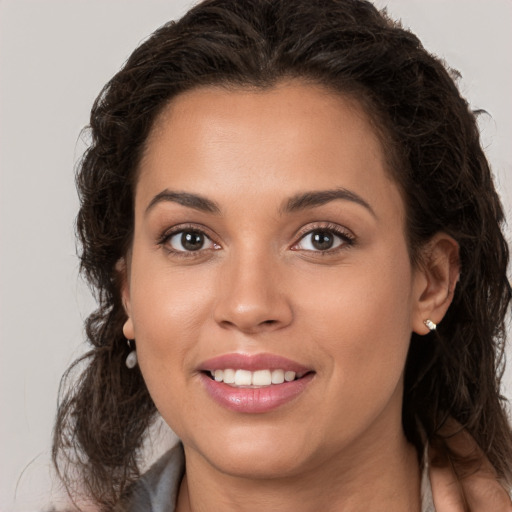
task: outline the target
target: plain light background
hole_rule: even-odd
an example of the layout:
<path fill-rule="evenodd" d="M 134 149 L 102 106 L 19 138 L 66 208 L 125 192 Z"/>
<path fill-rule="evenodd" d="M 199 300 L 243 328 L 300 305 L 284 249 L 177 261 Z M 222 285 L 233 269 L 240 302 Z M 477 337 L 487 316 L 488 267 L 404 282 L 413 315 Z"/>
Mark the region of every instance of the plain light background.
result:
<path fill-rule="evenodd" d="M 93 305 L 90 294 L 77 275 L 73 224 L 78 206 L 74 185 L 74 166 L 84 147 L 78 135 L 88 121 L 89 109 L 101 88 L 142 40 L 161 24 L 184 13 L 191 2 L 187 0 L 0 0 L 0 405 L 0 512 L 42 510 L 48 507 L 51 492 L 59 492 L 50 477 L 49 450 L 60 377 L 68 365 L 84 350 L 82 324 Z M 376 0 L 378 6 L 388 5 L 391 17 L 399 18 L 419 36 L 428 50 L 445 58 L 450 65 L 462 72 L 461 88 L 473 107 L 485 109 L 490 115 L 482 118 L 481 131 L 509 219 L 512 219 L 512 96 L 509 91 L 512 83 L 512 64 L 509 54 L 512 47 L 512 0 Z M 505 376 L 505 394 L 512 398 L 512 367 Z"/>

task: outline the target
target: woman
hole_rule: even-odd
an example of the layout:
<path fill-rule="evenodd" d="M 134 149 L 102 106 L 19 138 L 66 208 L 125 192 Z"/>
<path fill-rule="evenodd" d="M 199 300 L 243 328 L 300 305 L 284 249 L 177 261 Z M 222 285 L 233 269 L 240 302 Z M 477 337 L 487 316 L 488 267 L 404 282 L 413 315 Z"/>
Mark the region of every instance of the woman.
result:
<path fill-rule="evenodd" d="M 503 322 L 511 291 L 506 276 L 508 253 L 500 228 L 503 215 L 478 138 L 475 119 L 444 67 L 423 49 L 417 39 L 363 1 L 215 0 L 201 3 L 177 22 L 162 27 L 136 50 L 96 100 L 91 117 L 92 143 L 77 175 L 81 202 L 78 224 L 83 272 L 97 291 L 101 307 L 87 320 L 87 333 L 94 346 L 78 385 L 63 398 L 55 432 L 54 456 L 78 457 L 87 494 L 106 509 L 116 506 L 132 510 L 252 510 L 262 506 L 275 510 L 434 510 L 429 489 L 431 479 L 437 511 L 451 506 L 510 507 L 504 488 L 512 479 L 512 440 L 499 391 L 498 366 L 503 349 Z M 140 444 L 158 411 L 182 442 L 137 483 Z M 430 449 L 433 469 L 429 480 L 424 451 Z"/>

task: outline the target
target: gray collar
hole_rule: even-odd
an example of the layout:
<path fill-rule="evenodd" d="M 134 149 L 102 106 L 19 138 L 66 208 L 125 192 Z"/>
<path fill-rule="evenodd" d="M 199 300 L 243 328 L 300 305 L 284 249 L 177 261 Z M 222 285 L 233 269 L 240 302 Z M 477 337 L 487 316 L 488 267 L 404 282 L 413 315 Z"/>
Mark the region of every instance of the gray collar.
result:
<path fill-rule="evenodd" d="M 151 467 L 133 486 L 130 490 L 128 500 L 123 500 L 123 504 L 119 511 L 128 512 L 175 512 L 177 498 L 181 481 L 183 477 L 185 469 L 185 458 L 182 444 L 178 443 L 173 448 L 168 451 L 156 462 Z"/>

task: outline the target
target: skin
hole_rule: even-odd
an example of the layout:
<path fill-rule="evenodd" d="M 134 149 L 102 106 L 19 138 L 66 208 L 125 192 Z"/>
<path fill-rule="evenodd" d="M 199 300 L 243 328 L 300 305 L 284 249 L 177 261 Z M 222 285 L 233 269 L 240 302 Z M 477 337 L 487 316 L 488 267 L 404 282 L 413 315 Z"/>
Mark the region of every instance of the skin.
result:
<path fill-rule="evenodd" d="M 483 512 L 487 511 L 500 512 L 512 512 L 512 502 L 509 494 L 500 484 L 496 472 L 480 448 L 468 432 L 463 429 L 455 420 L 451 419 L 446 422 L 441 432 L 447 446 L 460 459 L 450 460 L 447 456 L 443 445 L 439 443 L 429 446 L 429 474 L 431 482 L 435 507 L 437 512 Z"/>
<path fill-rule="evenodd" d="M 358 102 L 300 82 L 289 82 L 265 91 L 204 88 L 181 94 L 164 109 L 148 138 L 136 188 L 134 240 L 124 268 L 123 299 L 128 317 L 123 334 L 136 341 L 139 365 L 151 395 L 162 416 L 184 443 L 187 466 L 178 501 L 178 510 L 272 510 L 295 511 L 326 510 L 419 511 L 420 472 L 414 448 L 406 442 L 401 425 L 403 373 L 411 332 L 428 333 L 423 320 L 441 321 L 451 301 L 458 273 L 457 243 L 441 232 L 425 247 L 422 266 L 412 266 L 404 233 L 405 213 L 400 191 L 387 169 L 384 149 Z M 197 366 L 211 357 L 234 352 L 247 354 L 270 353 L 290 358 L 313 370 L 315 376 L 304 393 L 288 404 L 262 414 L 241 414 L 221 407 L 205 392 Z M 343 189 L 355 194 L 368 205 L 346 198 L 288 212 L 284 206 L 299 193 Z M 154 201 L 165 190 L 199 195 L 215 203 L 218 211 L 204 211 L 169 200 Z M 342 233 L 334 250 L 322 251 L 311 245 L 311 231 L 334 227 Z M 179 236 L 165 236 L 193 228 L 206 234 L 204 248 L 185 254 Z"/>

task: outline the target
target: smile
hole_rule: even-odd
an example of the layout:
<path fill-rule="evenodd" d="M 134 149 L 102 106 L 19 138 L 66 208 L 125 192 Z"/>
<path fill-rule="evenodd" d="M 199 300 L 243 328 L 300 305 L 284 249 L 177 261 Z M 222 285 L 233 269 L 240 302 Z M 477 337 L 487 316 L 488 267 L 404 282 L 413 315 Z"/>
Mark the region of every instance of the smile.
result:
<path fill-rule="evenodd" d="M 217 382 L 222 382 L 230 385 L 234 387 L 265 387 L 273 385 L 279 385 L 285 382 L 290 382 L 303 377 L 303 374 L 298 374 L 294 371 L 289 370 L 277 369 L 272 370 L 267 369 L 252 371 L 241 369 L 234 370 L 234 369 L 210 370 L 211 378 Z"/>
<path fill-rule="evenodd" d="M 217 357 L 203 363 L 199 367 L 201 381 L 209 397 L 223 408 L 240 413 L 266 413 L 300 398 L 313 380 L 316 373 L 313 369 L 283 357 L 270 354 L 260 354 L 252 355 L 237 353 L 233 353 Z"/>

